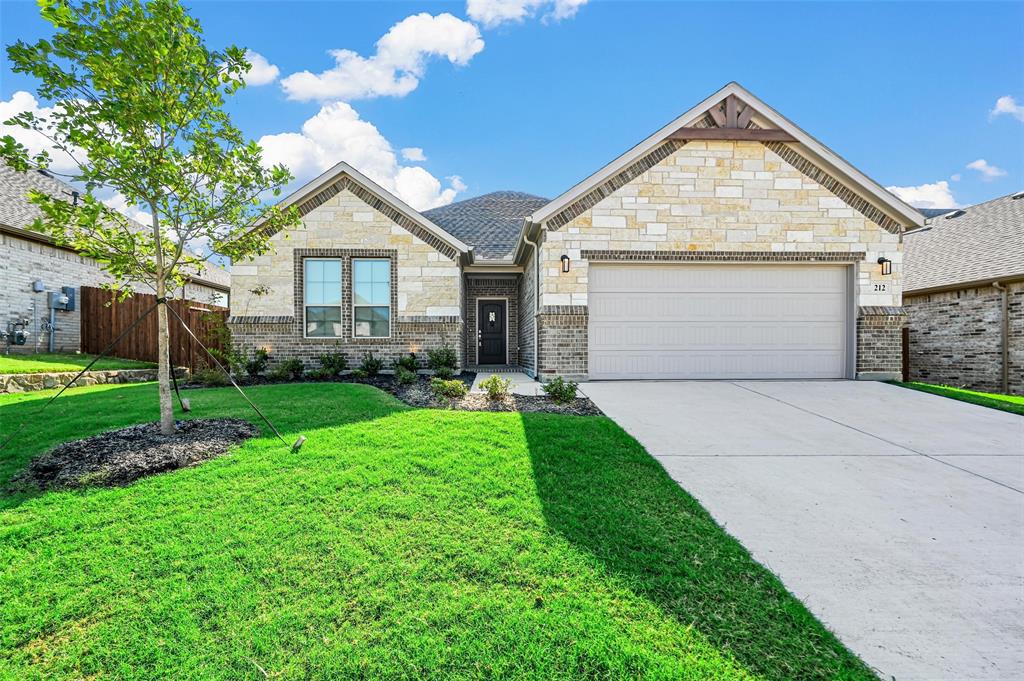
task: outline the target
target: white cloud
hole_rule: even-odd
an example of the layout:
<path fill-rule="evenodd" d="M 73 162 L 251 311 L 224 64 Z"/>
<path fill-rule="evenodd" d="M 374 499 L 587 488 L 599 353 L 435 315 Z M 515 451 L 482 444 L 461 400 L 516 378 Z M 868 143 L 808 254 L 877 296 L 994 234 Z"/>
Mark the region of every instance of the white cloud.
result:
<path fill-rule="evenodd" d="M 991 181 L 998 177 L 1004 176 L 1008 173 L 999 167 L 991 165 L 984 159 L 978 159 L 966 165 L 967 168 L 975 170 L 982 174 L 982 179 L 986 181 Z"/>
<path fill-rule="evenodd" d="M 990 113 L 990 117 L 994 117 L 1006 114 L 1024 122 L 1024 105 L 1018 104 L 1012 96 L 1007 95 L 998 98 L 994 107 Z"/>
<path fill-rule="evenodd" d="M 586 4 L 588 0 L 467 0 L 466 12 L 470 18 L 487 28 L 492 28 L 506 22 L 520 22 L 540 14 L 544 21 L 553 20 L 557 21 L 573 17 L 582 5 Z"/>
<path fill-rule="evenodd" d="M 952 175 L 951 175 L 950 179 L 955 182 L 959 182 L 962 178 L 961 174 L 957 173 Z"/>
<path fill-rule="evenodd" d="M 247 50 L 245 54 L 245 58 L 251 65 L 251 66 L 245 77 L 245 81 L 248 86 L 260 86 L 268 84 L 276 80 L 279 75 L 280 71 L 276 65 L 270 64 L 266 58 L 260 54 L 252 50 Z"/>
<path fill-rule="evenodd" d="M 904 201 L 917 208 L 955 208 L 960 206 L 954 198 L 947 181 L 940 181 L 934 183 L 903 187 L 895 186 L 890 186 L 886 188 Z"/>
<path fill-rule="evenodd" d="M 422 148 L 414 147 L 401 148 L 402 158 L 407 161 L 414 162 L 425 162 L 427 159 Z"/>
<path fill-rule="evenodd" d="M 106 198 L 101 199 L 104 204 L 110 208 L 117 211 L 130 218 L 146 226 L 152 226 L 152 214 L 142 210 L 136 206 L 129 204 L 124 196 L 116 191 L 114 194 Z"/>
<path fill-rule="evenodd" d="M 428 59 L 432 57 L 444 57 L 452 64 L 465 65 L 485 47 L 477 27 L 448 13 L 432 16 L 426 12 L 407 17 L 394 25 L 376 44 L 376 53 L 369 57 L 364 57 L 351 50 L 339 49 L 328 51 L 337 63 L 334 67 L 318 74 L 305 71 L 292 74 L 282 80 L 281 84 L 290 99 L 303 101 L 314 100 L 337 100 L 348 101 L 385 96 L 401 97 L 416 89 L 425 72 Z"/>
<path fill-rule="evenodd" d="M 264 162 L 270 165 L 281 163 L 289 167 L 300 183 L 306 181 L 343 160 L 398 196 L 419 211 L 451 203 L 458 193 L 465 190 L 465 186 L 458 177 L 448 178 L 448 187 L 442 187 L 442 182 L 421 167 L 400 165 L 393 147 L 372 123 L 362 119 L 348 103 L 335 102 L 324 105 L 319 112 L 303 124 L 301 132 L 287 132 L 263 137 L 258 141 L 264 151 Z"/>
<path fill-rule="evenodd" d="M 28 111 L 38 118 L 49 119 L 55 111 L 55 107 L 43 107 L 30 92 L 17 91 L 7 101 L 0 101 L 0 136 L 10 135 L 29 150 L 30 155 L 35 155 L 44 150 L 50 154 L 51 160 L 50 168 L 58 173 L 70 173 L 76 171 L 78 167 L 66 153 L 54 149 L 51 142 L 39 133 L 16 126 L 10 126 L 2 123 L 18 114 Z M 75 149 L 76 156 L 83 160 L 87 158 L 81 150 Z"/>

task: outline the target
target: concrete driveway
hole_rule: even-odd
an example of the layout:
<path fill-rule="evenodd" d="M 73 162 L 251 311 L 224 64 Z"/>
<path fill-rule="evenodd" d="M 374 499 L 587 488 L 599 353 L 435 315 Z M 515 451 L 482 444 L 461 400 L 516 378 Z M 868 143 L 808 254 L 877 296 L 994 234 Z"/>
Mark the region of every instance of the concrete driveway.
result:
<path fill-rule="evenodd" d="M 594 382 L 580 389 L 645 446 L 676 479 L 854 651 L 887 680 L 1023 679 L 1024 667 L 1024 418 L 890 385 L 871 382 Z"/>

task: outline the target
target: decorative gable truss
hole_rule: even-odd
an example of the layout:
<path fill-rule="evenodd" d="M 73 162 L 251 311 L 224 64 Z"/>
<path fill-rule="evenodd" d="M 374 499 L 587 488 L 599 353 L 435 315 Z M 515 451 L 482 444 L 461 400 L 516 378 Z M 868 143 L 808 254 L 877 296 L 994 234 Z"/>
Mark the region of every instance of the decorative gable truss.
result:
<path fill-rule="evenodd" d="M 793 145 L 824 147 L 764 105 L 755 106 L 756 98 L 734 83 L 727 86 L 693 110 L 685 114 L 638 147 L 648 148 L 642 156 L 629 161 L 627 165 L 548 215 L 543 209 L 530 218 L 535 222 L 544 222 L 549 230 L 557 230 L 691 141 L 700 140 L 759 141 L 797 170 L 889 233 L 900 234 L 904 223 L 924 221 L 920 216 L 901 222 L 882 211 L 843 181 L 811 160 Z M 761 127 L 753 120 L 762 108 L 783 121 L 791 129 Z M 686 125 L 677 125 L 684 120 L 693 121 Z M 558 198 L 548 206 L 559 203 Z"/>

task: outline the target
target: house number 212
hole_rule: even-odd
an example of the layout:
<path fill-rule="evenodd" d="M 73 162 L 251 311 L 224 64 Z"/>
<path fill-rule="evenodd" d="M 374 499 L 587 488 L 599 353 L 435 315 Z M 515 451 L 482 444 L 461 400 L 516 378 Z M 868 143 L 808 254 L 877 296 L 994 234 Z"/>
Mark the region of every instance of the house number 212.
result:
<path fill-rule="evenodd" d="M 888 283 L 873 283 L 873 292 L 888 292 Z"/>

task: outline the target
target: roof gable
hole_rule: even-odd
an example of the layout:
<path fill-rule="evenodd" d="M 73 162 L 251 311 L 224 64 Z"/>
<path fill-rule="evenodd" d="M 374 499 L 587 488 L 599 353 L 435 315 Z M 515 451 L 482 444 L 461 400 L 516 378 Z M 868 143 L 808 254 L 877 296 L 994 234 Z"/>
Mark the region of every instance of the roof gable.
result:
<path fill-rule="evenodd" d="M 843 159 L 734 81 L 710 96 L 598 171 L 532 214 L 528 219 L 533 224 L 545 223 L 554 230 L 580 214 L 612 192 L 668 156 L 691 139 L 758 139 L 796 168 L 873 221 L 889 231 L 897 233 L 906 225 L 924 225 L 924 216 L 863 174 Z"/>
<path fill-rule="evenodd" d="M 471 262 L 473 249 L 414 209 L 345 162 L 340 162 L 278 203 L 280 207 L 296 206 L 301 217 L 314 210 L 332 197 L 345 190 L 349 190 L 368 205 L 443 254 L 454 259 L 461 255 Z"/>
<path fill-rule="evenodd" d="M 425 211 L 424 215 L 458 238 L 473 245 L 475 256 L 479 259 L 502 260 L 510 257 L 518 242 L 523 220 L 527 215 L 548 203 L 548 199 L 517 191 L 497 191 Z"/>

